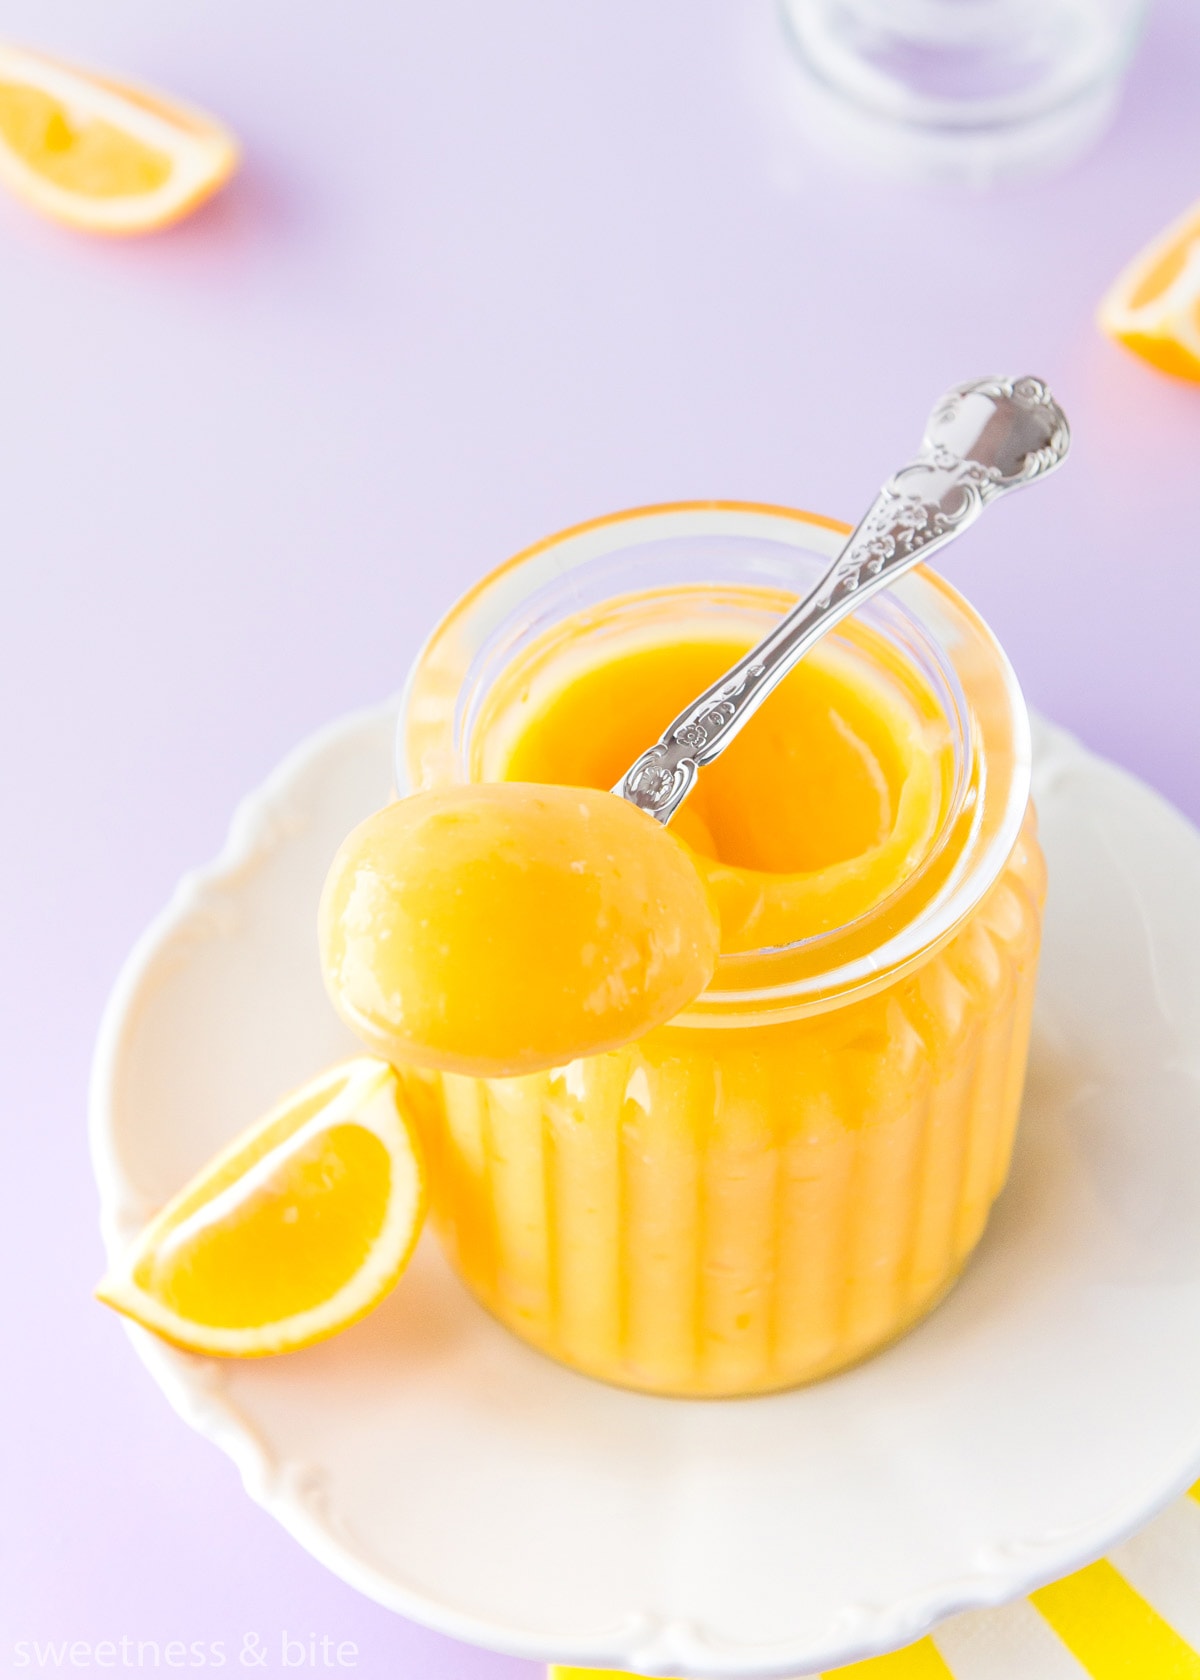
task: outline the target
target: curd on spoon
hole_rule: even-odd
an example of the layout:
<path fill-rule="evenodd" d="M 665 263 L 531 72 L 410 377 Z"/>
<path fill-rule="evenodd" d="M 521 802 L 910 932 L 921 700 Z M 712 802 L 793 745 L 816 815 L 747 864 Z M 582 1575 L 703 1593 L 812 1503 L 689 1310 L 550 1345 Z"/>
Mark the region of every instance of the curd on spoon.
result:
<path fill-rule="evenodd" d="M 716 910 L 686 847 L 659 823 L 627 802 L 598 789 L 505 782 L 446 787 L 398 800 L 358 826 L 339 849 L 326 883 L 318 919 L 325 986 L 338 1012 L 369 1047 L 394 1062 L 480 1077 L 503 1077 L 535 1072 L 618 1047 L 665 1023 L 703 991 L 715 968 L 721 940 Z"/>

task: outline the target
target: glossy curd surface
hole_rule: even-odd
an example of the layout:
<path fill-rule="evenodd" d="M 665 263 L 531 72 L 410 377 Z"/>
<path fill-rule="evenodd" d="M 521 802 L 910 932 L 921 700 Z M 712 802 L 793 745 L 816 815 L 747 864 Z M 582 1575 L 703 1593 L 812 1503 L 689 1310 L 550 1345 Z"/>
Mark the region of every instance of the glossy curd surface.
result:
<path fill-rule="evenodd" d="M 396 801 L 359 825 L 340 847 L 326 882 L 318 918 L 325 986 L 340 1014 L 372 1049 L 394 1062 L 500 1077 L 532 1072 L 622 1045 L 668 1020 L 694 999 L 712 977 L 719 950 L 719 929 L 712 901 L 686 847 L 651 817 L 605 790 L 509 781 L 429 789 Z"/>
<path fill-rule="evenodd" d="M 429 1149 L 434 1217 L 456 1266 L 480 1299 L 517 1332 L 554 1357 L 614 1383 L 680 1395 L 744 1395 L 807 1381 L 853 1361 L 901 1333 L 946 1291 L 977 1241 L 1007 1170 L 1025 1066 L 1044 882 L 1031 814 L 1005 865 L 966 919 L 893 979 L 830 1006 L 766 1007 L 750 1019 L 688 1013 L 615 1050 L 517 1079 L 478 1079 L 411 1069 L 404 1075 Z M 954 741 L 938 697 L 920 674 L 864 626 L 856 625 L 803 661 L 698 786 L 672 826 L 690 848 L 718 907 L 725 956 L 791 945 L 801 952 L 846 928 L 887 927 L 890 908 L 939 883 L 936 856 L 958 788 Z M 643 612 L 619 602 L 556 626 L 495 683 L 473 729 L 472 776 L 609 786 L 672 716 L 755 639 L 776 601 L 743 590 L 739 612 L 699 611 L 687 591 Z"/>

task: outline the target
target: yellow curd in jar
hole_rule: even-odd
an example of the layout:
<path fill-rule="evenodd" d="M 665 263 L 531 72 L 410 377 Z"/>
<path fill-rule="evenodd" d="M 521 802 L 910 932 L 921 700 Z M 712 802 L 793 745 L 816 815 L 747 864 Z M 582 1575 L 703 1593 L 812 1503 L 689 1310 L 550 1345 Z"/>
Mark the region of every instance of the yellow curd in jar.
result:
<path fill-rule="evenodd" d="M 489 1078 L 402 1068 L 429 1151 L 433 1217 L 454 1264 L 481 1301 L 523 1338 L 566 1364 L 618 1384 L 675 1395 L 746 1395 L 807 1381 L 851 1363 L 900 1334 L 943 1295 L 977 1242 L 1007 1171 L 1024 1072 L 1045 882 L 1031 815 L 984 895 L 929 948 L 873 983 L 870 958 L 953 879 L 982 789 L 966 788 L 943 703 L 916 667 L 870 627 L 853 620 L 807 656 L 698 784 L 670 827 L 690 848 L 719 912 L 724 966 L 784 963 L 803 979 L 832 960 L 865 962 L 865 982 L 722 1011 L 718 997 L 618 1048 L 523 1077 Z M 683 588 L 609 602 L 567 618 L 527 646 L 492 686 L 472 729 L 469 778 L 608 788 L 674 715 L 748 647 L 791 598 L 742 586 L 714 613 L 711 591 Z"/>

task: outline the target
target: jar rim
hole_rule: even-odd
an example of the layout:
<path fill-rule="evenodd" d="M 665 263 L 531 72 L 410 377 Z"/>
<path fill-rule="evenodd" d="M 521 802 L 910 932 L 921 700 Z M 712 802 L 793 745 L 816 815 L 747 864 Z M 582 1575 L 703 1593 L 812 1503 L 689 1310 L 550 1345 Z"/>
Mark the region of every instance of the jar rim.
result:
<path fill-rule="evenodd" d="M 965 779 L 961 785 L 951 855 L 942 860 L 942 876 L 912 915 L 904 915 L 904 899 L 950 831 L 944 822 L 929 854 L 901 887 L 846 926 L 782 947 L 723 955 L 711 986 L 672 1023 L 679 1026 L 752 1025 L 818 1012 L 882 988 L 928 958 L 950 938 L 1002 870 L 1020 831 L 1029 795 L 1030 749 L 1028 716 L 1014 672 L 995 637 L 975 609 L 945 579 L 921 566 L 878 599 L 877 612 L 903 620 L 950 674 L 949 693 L 965 706 Z M 768 547 L 794 551 L 786 564 L 798 565 L 804 552 L 826 563 L 839 551 L 851 527 L 822 515 L 761 503 L 705 501 L 664 504 L 621 511 L 568 528 L 518 553 L 472 586 L 434 628 L 409 673 L 401 705 L 396 742 L 397 787 L 424 786 L 467 778 L 462 746 L 489 665 L 502 670 L 533 607 L 574 586 L 593 562 L 609 562 L 656 543 L 712 537 L 758 542 L 758 563 Z M 730 574 L 724 582 L 735 590 L 748 579 Z M 795 577 L 779 586 L 803 593 Z M 700 576 L 696 588 L 718 580 Z"/>

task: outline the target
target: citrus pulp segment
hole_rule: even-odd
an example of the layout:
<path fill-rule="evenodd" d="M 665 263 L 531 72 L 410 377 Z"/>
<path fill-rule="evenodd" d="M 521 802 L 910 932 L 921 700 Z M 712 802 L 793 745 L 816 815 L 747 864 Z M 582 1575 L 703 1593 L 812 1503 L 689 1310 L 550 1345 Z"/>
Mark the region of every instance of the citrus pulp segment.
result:
<path fill-rule="evenodd" d="M 174 222 L 218 189 L 235 169 L 239 152 L 231 134 L 214 119 L 151 93 L 70 68 L 44 56 L 0 42 L 0 178 L 25 201 L 52 218 L 85 230 L 118 234 L 145 232 Z"/>
<path fill-rule="evenodd" d="M 98 1287 L 98 1298 L 179 1346 L 209 1354 L 251 1356 L 297 1349 L 337 1332 L 370 1310 L 394 1285 L 415 1246 L 425 1208 L 425 1175 L 417 1140 L 399 1100 L 396 1075 L 387 1063 L 366 1056 L 337 1066 L 295 1092 L 224 1150 L 165 1206 Z"/>
<path fill-rule="evenodd" d="M 1200 204 L 1193 205 L 1125 268 L 1101 301 L 1096 319 L 1105 333 L 1154 366 L 1176 376 L 1200 382 Z"/>

